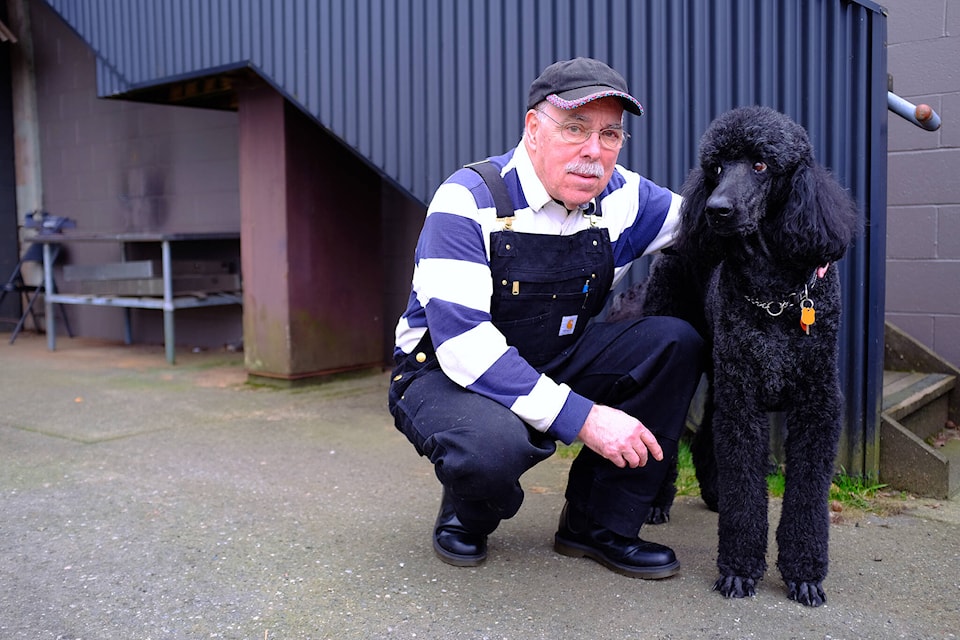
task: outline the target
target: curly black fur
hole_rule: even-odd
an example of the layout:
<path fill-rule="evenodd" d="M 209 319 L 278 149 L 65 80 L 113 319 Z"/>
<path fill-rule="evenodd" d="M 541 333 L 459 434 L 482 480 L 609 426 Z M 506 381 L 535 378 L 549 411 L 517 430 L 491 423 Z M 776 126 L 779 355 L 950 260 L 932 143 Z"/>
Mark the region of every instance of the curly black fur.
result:
<path fill-rule="evenodd" d="M 719 513 L 718 579 L 714 588 L 727 597 L 750 596 L 765 572 L 768 528 L 766 475 L 769 468 L 769 411 L 786 412 L 786 488 L 777 536 L 779 569 L 791 598 L 813 607 L 826 601 L 821 584 L 827 574 L 829 519 L 827 502 L 841 426 L 841 395 L 838 370 L 838 343 L 841 303 L 839 271 L 832 263 L 841 258 L 859 230 L 856 205 L 826 169 L 816 163 L 806 131 L 787 116 L 765 107 L 740 107 L 716 118 L 701 139 L 699 165 L 684 182 L 680 229 L 674 247 L 655 260 L 642 291 L 629 292 L 616 303 L 610 320 L 641 314 L 678 316 L 695 325 L 713 346 L 705 413 L 692 449 L 704 500 Z M 805 295 L 812 301 L 816 316 L 807 333 L 800 324 L 801 300 Z M 661 521 L 667 519 L 673 492 L 666 488 L 655 512 Z M 769 312 L 759 305 L 770 302 Z"/>

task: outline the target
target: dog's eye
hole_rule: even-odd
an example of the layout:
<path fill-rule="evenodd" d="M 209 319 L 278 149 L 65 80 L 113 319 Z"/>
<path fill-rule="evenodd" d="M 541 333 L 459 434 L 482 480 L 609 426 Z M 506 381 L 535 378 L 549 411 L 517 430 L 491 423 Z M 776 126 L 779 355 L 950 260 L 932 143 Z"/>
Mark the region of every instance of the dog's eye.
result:
<path fill-rule="evenodd" d="M 767 164 L 761 161 L 758 161 L 753 164 L 753 170 L 758 173 L 766 172 L 767 168 Z"/>
<path fill-rule="evenodd" d="M 716 165 L 713 169 L 715 175 L 719 175 L 721 174 L 723 170 L 721 165 Z"/>

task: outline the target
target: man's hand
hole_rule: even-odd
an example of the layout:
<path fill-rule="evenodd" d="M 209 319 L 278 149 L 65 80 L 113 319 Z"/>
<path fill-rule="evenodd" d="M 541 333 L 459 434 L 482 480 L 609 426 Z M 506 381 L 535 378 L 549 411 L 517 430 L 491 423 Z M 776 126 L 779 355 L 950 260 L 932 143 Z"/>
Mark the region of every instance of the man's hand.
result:
<path fill-rule="evenodd" d="M 654 435 L 638 420 L 618 409 L 601 405 L 594 405 L 583 425 L 578 438 L 588 447 L 621 468 L 627 466 L 634 468 L 645 465 L 648 459 L 648 453 L 656 460 L 663 460 L 663 452 Z"/>

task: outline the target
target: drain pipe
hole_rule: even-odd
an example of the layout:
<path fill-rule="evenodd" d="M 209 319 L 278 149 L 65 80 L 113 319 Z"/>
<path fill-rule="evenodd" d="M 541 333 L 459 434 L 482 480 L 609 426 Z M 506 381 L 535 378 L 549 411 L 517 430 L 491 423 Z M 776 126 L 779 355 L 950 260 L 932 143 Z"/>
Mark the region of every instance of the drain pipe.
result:
<path fill-rule="evenodd" d="M 888 109 L 919 127 L 929 131 L 935 131 L 939 129 L 941 125 L 941 120 L 939 115 L 927 104 L 923 104 L 915 105 L 889 90 L 887 95 L 888 103 Z"/>

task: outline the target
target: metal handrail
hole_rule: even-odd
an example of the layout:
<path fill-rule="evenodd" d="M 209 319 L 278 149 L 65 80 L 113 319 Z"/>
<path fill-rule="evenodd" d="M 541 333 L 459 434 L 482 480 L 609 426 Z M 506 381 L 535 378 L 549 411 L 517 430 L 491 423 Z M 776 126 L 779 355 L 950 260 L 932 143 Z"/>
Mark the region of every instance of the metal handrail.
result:
<path fill-rule="evenodd" d="M 891 91 L 888 91 L 888 109 L 919 127 L 929 131 L 935 131 L 939 129 L 941 125 L 941 121 L 940 117 L 929 105 L 925 104 L 915 105 Z"/>

